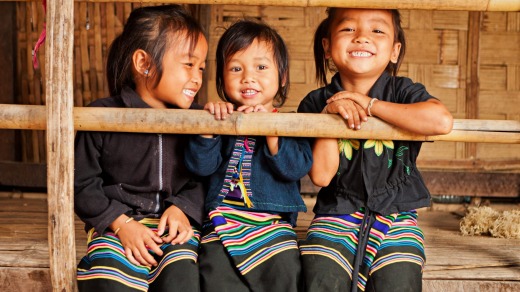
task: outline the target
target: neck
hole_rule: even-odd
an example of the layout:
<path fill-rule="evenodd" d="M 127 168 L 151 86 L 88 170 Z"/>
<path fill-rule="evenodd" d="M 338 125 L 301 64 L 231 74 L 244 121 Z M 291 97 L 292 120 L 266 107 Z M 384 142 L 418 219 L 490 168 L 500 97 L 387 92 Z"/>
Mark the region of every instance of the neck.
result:
<path fill-rule="evenodd" d="M 342 88 L 347 91 L 360 93 L 365 95 L 369 95 L 368 94 L 370 90 L 382 74 L 382 71 L 381 74 L 369 76 L 361 76 L 357 74 L 342 74 L 340 71 L 341 82 Z"/>

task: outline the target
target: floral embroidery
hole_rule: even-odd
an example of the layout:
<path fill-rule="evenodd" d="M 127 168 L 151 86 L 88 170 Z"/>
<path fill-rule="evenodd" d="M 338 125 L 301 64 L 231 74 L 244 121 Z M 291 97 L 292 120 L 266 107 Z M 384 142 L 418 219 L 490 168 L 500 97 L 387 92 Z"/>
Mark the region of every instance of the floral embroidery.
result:
<path fill-rule="evenodd" d="M 377 156 L 381 156 L 381 155 L 383 151 L 384 147 L 391 149 L 394 149 L 394 145 L 392 140 L 367 140 L 364 145 L 365 150 L 366 149 L 374 147 L 376 149 L 374 149 Z"/>
<path fill-rule="evenodd" d="M 353 153 L 353 149 L 358 151 L 360 144 L 359 140 L 353 139 L 339 139 L 338 141 L 338 145 L 340 153 L 344 155 L 348 160 L 351 160 L 352 158 Z"/>

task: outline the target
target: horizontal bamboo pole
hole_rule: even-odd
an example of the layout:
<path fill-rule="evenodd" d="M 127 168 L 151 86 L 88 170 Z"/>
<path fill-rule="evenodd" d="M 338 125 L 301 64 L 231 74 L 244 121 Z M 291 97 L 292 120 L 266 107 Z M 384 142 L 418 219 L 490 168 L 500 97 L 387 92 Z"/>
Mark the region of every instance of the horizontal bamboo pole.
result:
<path fill-rule="evenodd" d="M 212 115 L 204 111 L 163 109 L 132 109 L 75 107 L 74 112 L 74 130 L 164 133 L 199 134 L 197 133 L 231 135 L 264 135 L 314 137 L 329 137 L 363 139 L 437 141 L 481 142 L 488 143 L 520 143 L 520 121 L 508 120 L 477 120 L 455 119 L 452 133 L 446 135 L 428 136 L 413 134 L 390 125 L 376 118 L 372 118 L 367 122 L 362 124 L 362 130 L 356 131 L 347 128 L 344 120 L 337 115 L 281 113 L 276 114 L 266 113 L 245 114 L 235 113 L 225 121 L 216 121 Z M 0 129 L 15 129 L 46 130 L 46 117 L 45 106 L 29 105 L 14 105 L 0 104 Z"/>
<path fill-rule="evenodd" d="M 387 9 L 391 8 L 404 9 L 443 10 L 491 11 L 520 11 L 520 1 L 516 0 L 419 0 L 351 0 L 347 1 L 343 0 L 256 0 L 252 1 L 236 0 L 154 0 L 144 0 L 140 1 L 132 0 L 74 0 L 74 2 L 132 2 L 155 3 L 157 2 L 164 3 L 205 4 L 245 5 L 285 6 L 300 7 L 340 7 L 363 8 L 380 8 Z M 30 2 L 39 1 L 41 0 L 0 0 L 0 2 L 5 1 Z"/>

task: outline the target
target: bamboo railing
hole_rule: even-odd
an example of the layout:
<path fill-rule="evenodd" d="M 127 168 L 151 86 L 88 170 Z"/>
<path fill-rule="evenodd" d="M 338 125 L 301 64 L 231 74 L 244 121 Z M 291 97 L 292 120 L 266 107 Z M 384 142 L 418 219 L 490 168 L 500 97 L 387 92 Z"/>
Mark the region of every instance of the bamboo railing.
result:
<path fill-rule="evenodd" d="M 236 112 L 224 121 L 216 121 L 212 115 L 205 111 L 184 110 L 176 109 L 143 109 L 99 108 L 77 107 L 73 111 L 74 129 L 85 131 L 107 131 L 194 134 L 198 133 L 228 135 L 254 135 L 263 136 L 267 135 L 309 137 L 320 137 L 364 139 L 431 141 L 453 141 L 499 143 L 520 143 L 520 121 L 510 120 L 484 120 L 456 119 L 451 133 L 446 135 L 428 136 L 411 133 L 388 124 L 376 118 L 370 118 L 368 122 L 362 124 L 362 130 L 352 130 L 347 127 L 344 120 L 337 115 L 279 113 L 275 115 L 267 113 L 244 114 Z M 25 105 L 0 105 L 0 128 L 9 129 L 19 129 L 46 130 L 46 119 L 45 106 Z"/>
<path fill-rule="evenodd" d="M 108 119 L 110 109 L 96 109 L 93 113 L 86 109 L 73 109 L 73 74 L 72 69 L 73 55 L 72 46 L 74 34 L 73 27 L 74 0 L 53 0 L 47 2 L 46 25 L 47 29 L 46 50 L 45 82 L 46 110 L 23 105 L 21 110 L 29 113 L 5 113 L 10 110 L 19 109 L 16 105 L 3 106 L 0 118 L 0 128 L 32 129 L 34 127 L 47 130 L 48 190 L 50 272 L 53 291 L 74 291 L 76 286 L 75 271 L 76 260 L 73 221 L 73 148 L 74 128 L 85 130 L 122 130 L 127 122 L 140 129 L 157 132 L 162 126 L 165 131 L 173 131 L 173 123 L 166 119 L 172 116 L 179 117 L 177 121 L 185 130 L 207 124 L 218 128 L 231 127 L 235 130 L 234 134 L 255 134 L 249 131 L 262 115 L 238 115 L 225 122 L 217 122 L 208 114 L 201 112 L 196 115 L 192 112 L 188 115 L 180 112 L 173 115 L 169 112 L 151 111 L 146 118 L 140 114 L 120 111 L 116 119 Z M 181 2 L 187 4 L 223 4 L 293 6 L 305 7 L 322 6 L 443 10 L 493 11 L 520 11 L 520 0 L 348 0 L 308 0 L 304 1 L 292 0 L 255 0 L 251 1 L 231 0 L 196 0 L 164 1 L 146 0 L 142 2 Z M 315 135 L 331 132 L 331 137 L 346 130 L 340 119 L 325 115 L 307 116 L 279 114 L 269 116 L 269 123 L 262 119 L 262 131 L 257 127 L 258 135 L 273 134 L 281 135 L 292 129 L 298 129 L 298 135 L 303 133 L 303 125 Z M 482 142 L 483 133 L 488 135 L 493 142 L 504 141 L 499 143 L 519 143 L 518 123 L 496 123 L 492 121 L 471 121 L 457 120 L 452 135 L 416 138 L 420 140 L 440 140 L 447 137 L 455 141 Z M 364 130 L 345 132 L 348 136 L 370 132 L 381 134 L 389 130 L 388 125 L 373 119 L 364 126 Z M 79 2 L 109 2 L 106 0 L 75 0 Z M 320 126 L 306 123 L 319 118 Z M 459 133 L 457 127 L 462 125 L 464 133 Z M 115 2 L 133 2 L 126 0 L 115 0 Z M 463 128 L 471 124 L 471 129 Z M 476 136 L 467 132 L 477 132 Z M 35 0 L 19 0 L 26 2 Z"/>
<path fill-rule="evenodd" d="M 419 0 L 343 0 L 255 0 L 251 1 L 239 0 L 183 0 L 179 1 L 173 0 L 143 0 L 142 3 L 153 3 L 157 2 L 164 3 L 202 4 L 242 5 L 286 6 L 299 7 L 339 7 L 362 8 L 380 8 L 385 9 L 389 8 L 408 9 L 441 10 L 489 11 L 520 11 L 520 2 L 517 0 Z M 135 0 L 71 0 L 75 2 L 135 2 Z M 17 2 L 34 2 L 39 0 L 13 0 Z M 10 1 L 8 0 L 0 0 L 1 1 Z"/>

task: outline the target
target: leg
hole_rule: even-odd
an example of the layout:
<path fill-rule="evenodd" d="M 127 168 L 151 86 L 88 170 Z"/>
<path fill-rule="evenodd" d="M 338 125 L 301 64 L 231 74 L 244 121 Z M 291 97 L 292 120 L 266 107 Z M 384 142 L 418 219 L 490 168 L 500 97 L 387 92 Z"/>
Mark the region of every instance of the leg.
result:
<path fill-rule="evenodd" d="M 202 239 L 199 257 L 199 266 L 201 286 L 201 291 L 206 292 L 250 292 L 249 288 L 231 260 L 226 250 L 214 232 L 212 232 L 203 237 Z"/>
<path fill-rule="evenodd" d="M 196 292 L 200 291 L 199 271 L 197 262 L 198 240 L 193 238 L 189 242 L 182 245 L 176 245 L 166 244 L 161 248 L 165 254 L 161 257 L 156 257 L 159 264 L 149 273 L 149 291 L 166 292 Z"/>
<path fill-rule="evenodd" d="M 80 262 L 78 266 L 77 273 L 78 291 L 94 291 L 98 292 L 107 291 L 113 292 L 136 291 L 147 291 L 148 287 L 147 277 L 149 272 L 148 268 L 141 266 L 136 266 L 129 262 L 122 250 L 124 250 L 119 240 L 116 236 L 109 232 L 102 236 L 98 236 L 94 234 L 93 238 L 88 244 L 87 254 Z"/>

